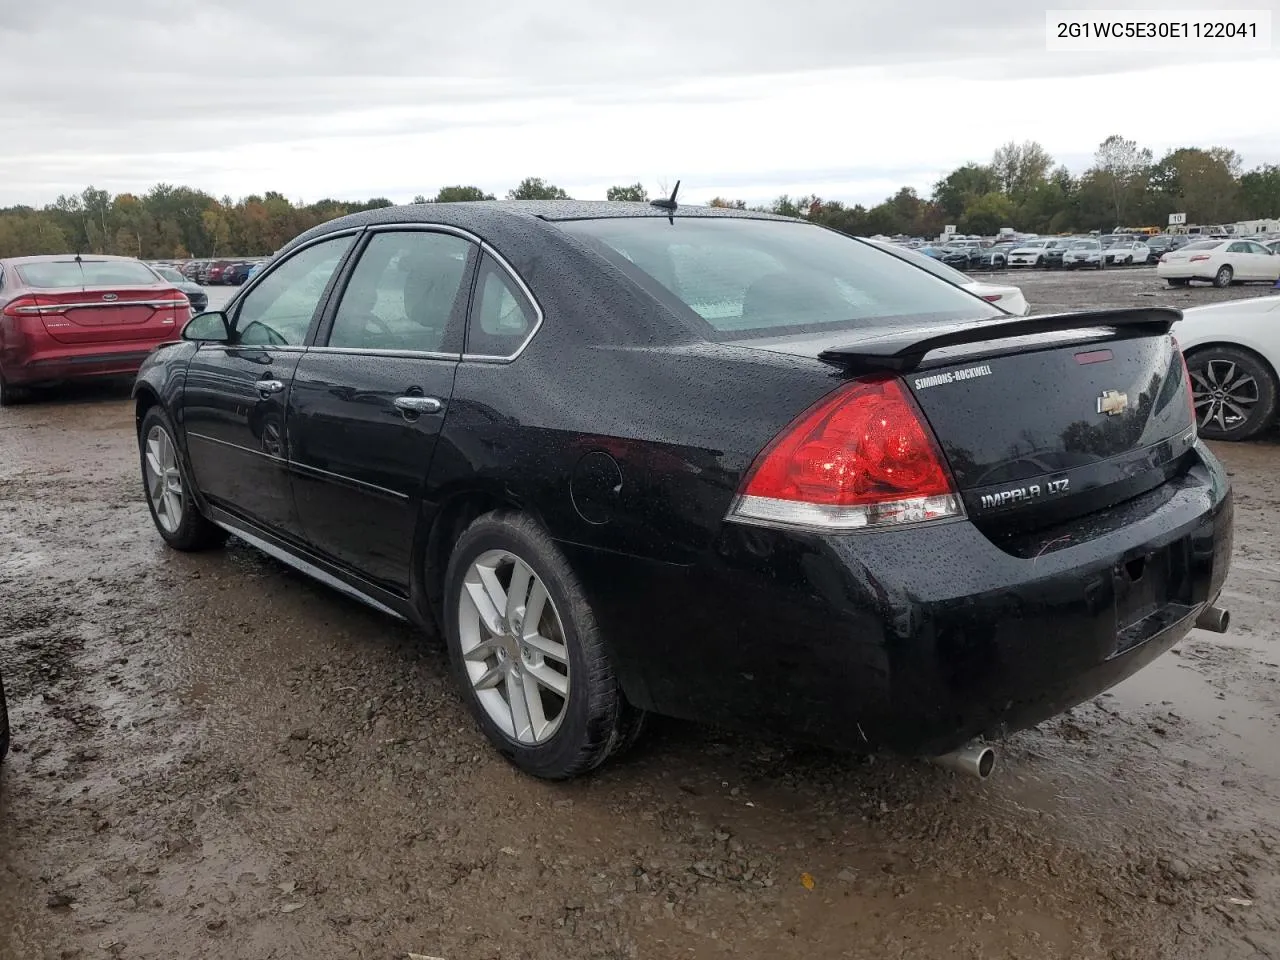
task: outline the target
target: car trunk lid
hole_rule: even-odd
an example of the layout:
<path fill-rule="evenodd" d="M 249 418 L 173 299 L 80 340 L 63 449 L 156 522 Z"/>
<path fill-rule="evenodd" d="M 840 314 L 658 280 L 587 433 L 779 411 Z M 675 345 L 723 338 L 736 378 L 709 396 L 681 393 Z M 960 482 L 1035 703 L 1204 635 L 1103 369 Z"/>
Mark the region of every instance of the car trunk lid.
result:
<path fill-rule="evenodd" d="M 972 324 L 874 332 L 860 342 L 833 345 L 839 334 L 741 341 L 737 344 L 814 356 L 852 376 L 892 372 L 902 377 L 937 437 L 971 521 L 986 529 L 1044 527 L 1101 509 L 1151 490 L 1185 470 L 1196 436 L 1183 361 L 1169 330 L 1181 313 L 1168 309 L 1144 309 L 1005 319 Z"/>
<path fill-rule="evenodd" d="M 182 292 L 170 286 L 157 284 L 146 286 L 41 289 L 34 294 L 35 306 L 46 331 L 53 339 L 66 344 L 79 344 L 158 339 L 175 331 L 190 314 L 190 303 Z"/>

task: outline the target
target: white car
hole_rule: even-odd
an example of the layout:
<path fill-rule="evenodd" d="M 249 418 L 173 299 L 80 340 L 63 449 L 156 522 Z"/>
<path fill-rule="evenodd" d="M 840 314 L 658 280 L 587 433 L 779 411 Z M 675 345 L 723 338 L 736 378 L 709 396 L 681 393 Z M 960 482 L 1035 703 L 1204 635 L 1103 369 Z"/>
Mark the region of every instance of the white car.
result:
<path fill-rule="evenodd" d="M 1083 239 L 1072 242 L 1064 251 L 1062 263 L 1064 269 L 1091 268 L 1101 270 L 1104 266 L 1104 252 L 1101 243 L 1095 239 Z"/>
<path fill-rule="evenodd" d="M 1030 308 L 1021 289 L 1015 286 L 982 283 L 926 254 L 874 240 L 870 240 L 877 246 L 945 280 L 958 286 L 1009 313 L 1021 316 L 1030 314 Z"/>
<path fill-rule="evenodd" d="M 1183 352 L 1190 372 L 1200 435 L 1208 439 L 1244 440 L 1275 424 L 1277 409 L 1277 394 L 1280 390 L 1277 373 L 1280 368 L 1280 288 L 1272 295 L 1183 309 L 1183 318 L 1174 325 L 1173 332 Z"/>
<path fill-rule="evenodd" d="M 1108 265 L 1125 265 L 1146 264 L 1150 251 L 1146 244 L 1135 241 L 1118 241 L 1107 247 L 1104 252 L 1105 260 Z"/>
<path fill-rule="evenodd" d="M 1023 266 L 1042 267 L 1045 262 L 1045 250 L 1053 242 L 1051 238 L 1037 238 L 1024 241 L 1010 251 L 1008 261 L 1009 267 L 1018 267 Z"/>
<path fill-rule="evenodd" d="M 1197 241 L 1162 256 L 1157 265 L 1157 276 L 1166 280 L 1170 286 L 1185 286 L 1192 280 L 1211 282 L 1217 287 L 1224 288 L 1238 282 L 1276 282 L 1280 277 L 1280 255 L 1255 241 L 1223 239 Z"/>

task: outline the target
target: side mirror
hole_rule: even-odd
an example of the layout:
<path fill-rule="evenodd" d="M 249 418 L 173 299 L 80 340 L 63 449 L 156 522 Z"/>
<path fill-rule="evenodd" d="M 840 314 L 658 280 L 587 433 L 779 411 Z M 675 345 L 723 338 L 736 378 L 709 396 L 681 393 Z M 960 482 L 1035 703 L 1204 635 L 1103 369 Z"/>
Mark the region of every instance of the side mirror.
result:
<path fill-rule="evenodd" d="M 221 311 L 209 311 L 194 316 L 184 327 L 181 334 L 182 339 L 189 341 L 225 343 L 231 340 L 229 321 L 225 313 Z"/>

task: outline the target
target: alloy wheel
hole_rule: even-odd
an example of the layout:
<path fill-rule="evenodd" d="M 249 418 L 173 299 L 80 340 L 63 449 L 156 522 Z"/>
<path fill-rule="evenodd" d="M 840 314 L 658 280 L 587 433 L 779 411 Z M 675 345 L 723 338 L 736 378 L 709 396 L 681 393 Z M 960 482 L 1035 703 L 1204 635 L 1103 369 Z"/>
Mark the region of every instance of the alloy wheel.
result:
<path fill-rule="evenodd" d="M 1215 423 L 1224 433 L 1236 429 L 1247 421 L 1261 395 L 1258 383 L 1252 375 L 1241 370 L 1235 361 L 1223 359 L 1209 359 L 1202 366 L 1190 371 L 1193 383 L 1193 394 L 1199 428 Z"/>
<path fill-rule="evenodd" d="M 566 714 L 570 689 L 570 663 L 563 623 L 542 579 L 523 560 L 507 550 L 489 550 L 479 556 L 466 571 L 459 607 L 459 641 L 466 671 L 480 705 L 503 734 L 522 745 L 540 745 L 554 736 Z"/>
<path fill-rule="evenodd" d="M 182 522 L 184 499 L 184 490 L 175 447 L 167 432 L 160 425 L 156 425 L 147 433 L 145 459 L 147 491 L 158 522 L 164 531 L 171 534 L 177 531 Z"/>

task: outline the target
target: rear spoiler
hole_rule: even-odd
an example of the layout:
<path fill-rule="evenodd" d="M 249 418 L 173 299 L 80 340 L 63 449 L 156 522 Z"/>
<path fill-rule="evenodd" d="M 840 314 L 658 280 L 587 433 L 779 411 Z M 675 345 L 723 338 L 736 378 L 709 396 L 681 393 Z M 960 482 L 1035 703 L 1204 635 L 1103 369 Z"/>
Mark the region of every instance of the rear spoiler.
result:
<path fill-rule="evenodd" d="M 927 354 L 934 350 L 957 345 L 988 342 L 1046 333 L 1106 327 L 1131 335 L 1162 336 L 1169 333 L 1174 323 L 1182 318 L 1182 311 L 1176 308 L 1153 307 L 1110 309 L 982 321 L 960 325 L 955 324 L 895 332 L 819 353 L 818 360 L 856 374 L 884 371 L 907 372 L 916 369 Z"/>

